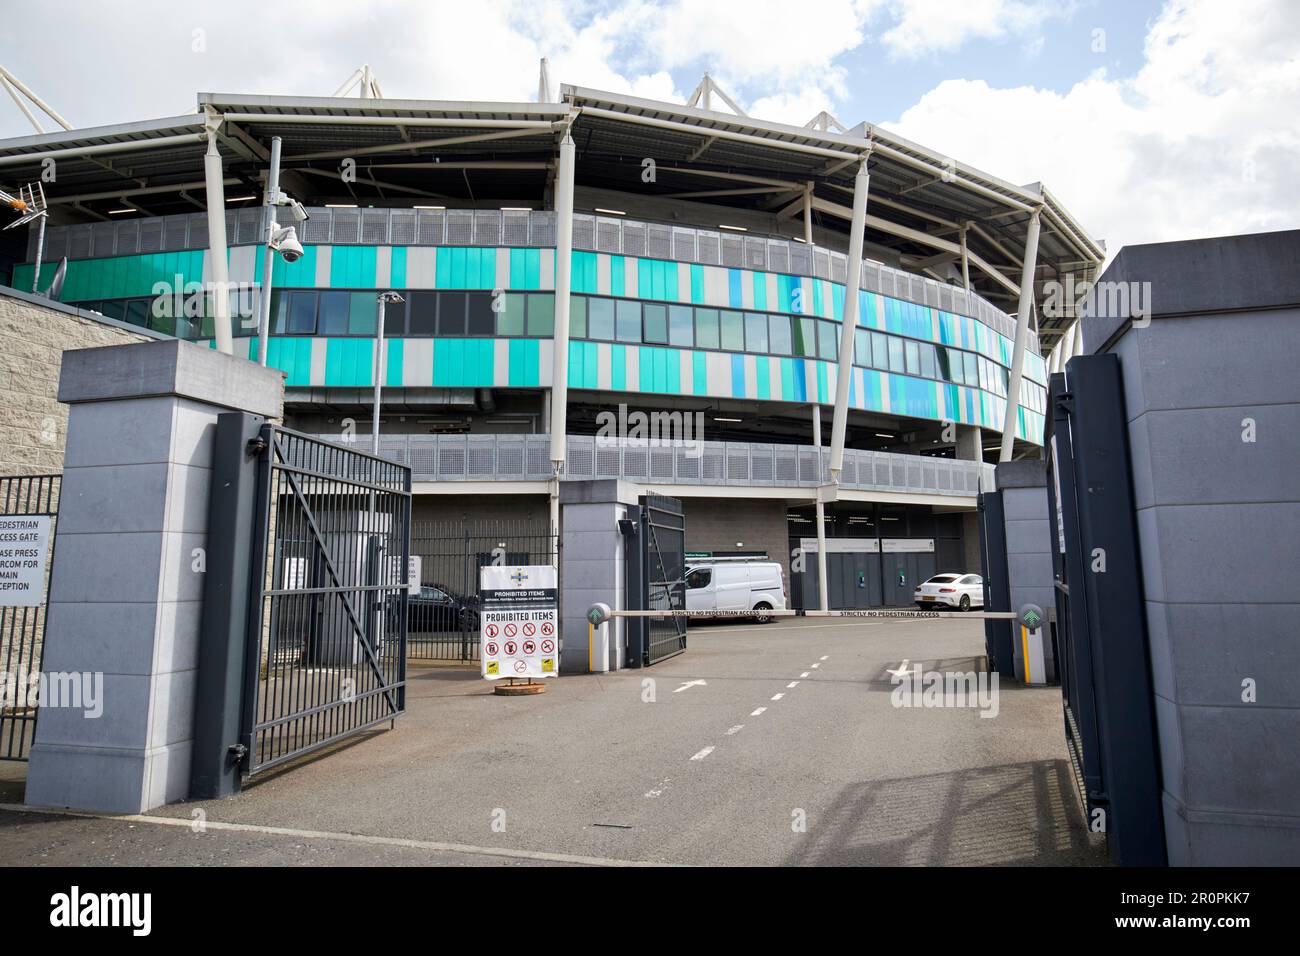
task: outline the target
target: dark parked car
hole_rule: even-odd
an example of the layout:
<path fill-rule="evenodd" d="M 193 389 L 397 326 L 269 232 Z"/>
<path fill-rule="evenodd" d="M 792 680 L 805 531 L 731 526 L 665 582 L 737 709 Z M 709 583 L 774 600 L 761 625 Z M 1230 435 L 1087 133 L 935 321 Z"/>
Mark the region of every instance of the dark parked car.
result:
<path fill-rule="evenodd" d="M 418 595 L 407 595 L 408 633 L 459 631 L 464 627 L 475 632 L 479 626 L 479 598 L 475 595 L 459 595 L 439 585 L 422 585 Z M 396 619 L 401 596 L 391 594 L 388 599 L 388 612 L 391 619 Z"/>

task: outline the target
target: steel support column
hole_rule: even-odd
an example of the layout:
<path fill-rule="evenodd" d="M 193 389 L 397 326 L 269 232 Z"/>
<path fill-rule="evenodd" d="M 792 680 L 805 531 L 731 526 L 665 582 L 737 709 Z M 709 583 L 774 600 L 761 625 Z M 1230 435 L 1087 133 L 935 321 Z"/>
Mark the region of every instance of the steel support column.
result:
<path fill-rule="evenodd" d="M 860 287 L 869 177 L 865 154 L 860 162 L 855 181 L 842 321 L 831 445 L 830 480 L 837 485 L 842 468 L 847 418 L 847 407 L 854 352 L 855 335 L 858 322 L 858 294 Z"/>
<path fill-rule="evenodd" d="M 269 348 L 270 314 L 270 303 L 275 253 L 271 246 L 276 224 L 275 201 L 279 185 L 281 146 L 281 137 L 272 137 L 269 172 L 264 197 L 264 224 L 265 246 L 263 254 L 263 267 L 259 300 L 258 346 L 259 365 L 266 366 Z"/>
<path fill-rule="evenodd" d="M 566 126 L 559 150 L 559 158 L 555 186 L 556 240 L 555 263 L 555 293 L 553 347 L 553 375 L 551 389 L 550 457 L 556 477 L 562 472 L 566 459 L 567 419 L 567 364 L 569 345 L 569 334 L 575 147 L 570 131 Z"/>
<path fill-rule="evenodd" d="M 217 350 L 228 355 L 233 354 L 233 344 L 228 290 L 229 281 L 222 159 L 217 147 L 216 126 L 220 121 L 210 116 L 207 131 L 207 149 L 204 161 L 207 213 L 209 278 L 212 292 L 212 311 Z"/>
<path fill-rule="evenodd" d="M 819 592 L 819 608 L 824 611 L 828 609 L 828 596 L 827 563 L 825 529 L 825 514 L 820 482 L 822 446 L 820 406 L 815 404 L 811 407 L 813 411 L 813 441 L 818 453 L 817 467 L 818 471 L 818 482 L 815 512 L 818 553 L 817 559 Z"/>
<path fill-rule="evenodd" d="M 1015 437 L 1015 427 L 1018 419 L 1019 393 L 1023 375 L 1024 353 L 1027 344 L 1031 309 L 1033 305 L 1035 269 L 1040 229 L 1041 206 L 1032 212 L 1029 222 L 1020 284 L 1017 322 L 1014 341 L 1014 347 L 1002 433 L 999 462 L 1010 461 Z"/>

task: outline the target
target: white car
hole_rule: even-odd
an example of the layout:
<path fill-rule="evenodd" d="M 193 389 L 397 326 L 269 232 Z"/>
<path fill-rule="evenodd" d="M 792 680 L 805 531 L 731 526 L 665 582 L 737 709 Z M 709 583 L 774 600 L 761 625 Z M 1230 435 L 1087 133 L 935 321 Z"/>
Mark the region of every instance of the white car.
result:
<path fill-rule="evenodd" d="M 983 580 L 979 574 L 940 573 L 917 586 L 914 593 L 914 599 L 919 608 L 928 608 L 940 604 L 966 611 L 974 607 L 983 607 Z"/>

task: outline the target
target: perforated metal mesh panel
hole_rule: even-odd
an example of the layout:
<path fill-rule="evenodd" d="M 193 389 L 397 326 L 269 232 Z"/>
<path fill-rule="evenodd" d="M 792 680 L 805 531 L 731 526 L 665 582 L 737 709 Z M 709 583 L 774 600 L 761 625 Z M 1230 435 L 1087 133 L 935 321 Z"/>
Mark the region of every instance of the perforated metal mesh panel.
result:
<path fill-rule="evenodd" d="M 815 249 L 813 258 L 814 274 L 817 278 L 830 279 L 830 256 L 828 251 L 823 249 Z"/>
<path fill-rule="evenodd" d="M 366 244 L 382 245 L 388 243 L 388 209 L 366 209 L 362 211 L 361 230 L 361 243 Z"/>
<path fill-rule="evenodd" d="M 649 477 L 653 479 L 670 480 L 674 478 L 674 448 L 650 448 L 649 453 Z"/>
<path fill-rule="evenodd" d="M 767 250 L 766 241 L 760 238 L 745 236 L 743 242 L 745 267 L 754 270 L 765 270 L 767 266 Z"/>
<path fill-rule="evenodd" d="M 788 274 L 791 270 L 791 260 L 790 243 L 778 240 L 769 240 L 767 254 L 768 266 L 771 271 Z"/>
<path fill-rule="evenodd" d="M 722 252 L 722 264 L 727 267 L 740 268 L 744 266 L 744 253 L 742 241 L 740 237 L 728 234 L 722 234 L 721 238 Z"/>
<path fill-rule="evenodd" d="M 554 246 L 556 241 L 555 230 L 555 218 L 553 212 L 535 212 L 530 215 L 529 222 L 529 243 L 534 246 Z"/>
<path fill-rule="evenodd" d="M 701 479 L 708 483 L 715 483 L 725 481 L 726 461 L 725 444 L 717 442 L 707 442 L 701 460 Z"/>
<path fill-rule="evenodd" d="M 623 474 L 622 467 L 622 450 L 616 446 L 597 446 L 595 453 L 595 473 L 598 478 L 614 478 L 619 477 Z"/>
<path fill-rule="evenodd" d="M 674 227 L 672 232 L 673 258 L 680 261 L 693 263 L 697 261 L 696 246 L 696 232 L 692 229 Z"/>
<path fill-rule="evenodd" d="M 445 212 L 441 210 L 416 210 L 417 240 L 418 244 L 437 245 L 445 244 Z"/>
<path fill-rule="evenodd" d="M 831 277 L 832 281 L 843 283 L 847 281 L 847 257 L 841 254 L 835 253 L 831 253 Z"/>
<path fill-rule="evenodd" d="M 445 241 L 447 245 L 458 246 L 465 246 L 473 243 L 474 233 L 474 214 L 472 210 L 449 210 L 445 212 L 446 222 L 446 232 Z"/>
<path fill-rule="evenodd" d="M 496 210 L 479 210 L 474 213 L 474 244 L 480 246 L 499 246 L 501 241 L 501 212 Z"/>
<path fill-rule="evenodd" d="M 77 225 L 72 228 L 69 239 L 69 258 L 88 258 L 92 247 L 92 227 L 88 225 Z M 163 224 L 159 223 L 160 232 Z"/>
<path fill-rule="evenodd" d="M 702 473 L 702 448 L 698 448 L 694 451 L 683 447 L 676 450 L 676 475 L 679 481 L 689 482 L 700 480 Z"/>
<path fill-rule="evenodd" d="M 350 209 L 337 209 L 331 211 L 333 216 L 333 244 L 357 244 L 360 239 L 360 210 Z"/>
<path fill-rule="evenodd" d="M 670 227 L 664 225 L 651 223 L 646 226 L 646 255 L 651 258 L 662 259 L 670 259 L 672 255 L 672 243 Z"/>
<path fill-rule="evenodd" d="M 618 255 L 622 250 L 622 236 L 621 223 L 617 220 L 605 217 L 598 217 L 596 221 L 596 247 L 599 251 Z"/>
<path fill-rule="evenodd" d="M 530 213 L 522 211 L 504 211 L 502 215 L 502 244 L 508 246 L 525 246 L 529 244 L 529 221 Z"/>
<path fill-rule="evenodd" d="M 458 436 L 441 436 L 437 448 L 437 476 L 441 479 L 464 478 L 466 474 L 466 447 L 463 439 Z"/>
<path fill-rule="evenodd" d="M 775 479 L 775 446 L 768 444 L 751 444 L 750 449 L 750 481 L 755 484 L 772 484 Z"/>
<path fill-rule="evenodd" d="M 332 237 L 332 210 L 321 208 L 312 208 L 307 211 L 310 217 L 306 222 L 297 224 L 296 228 L 300 239 L 304 244 L 330 244 Z"/>
<path fill-rule="evenodd" d="M 631 256 L 644 256 L 646 252 L 646 227 L 644 223 L 636 222 L 625 222 L 623 226 L 622 234 L 623 248 L 623 254 Z"/>
<path fill-rule="evenodd" d="M 641 448 L 623 448 L 623 474 L 628 477 L 644 478 L 648 477 L 649 457 L 647 449 Z"/>
<path fill-rule="evenodd" d="M 799 467 L 798 448 L 791 446 L 776 446 L 774 457 L 774 482 L 779 485 L 796 484 L 799 480 Z"/>
<path fill-rule="evenodd" d="M 573 440 L 570 440 L 567 448 L 565 473 L 572 479 L 581 479 L 594 477 L 594 457 L 595 451 L 592 446 L 575 444 Z"/>
<path fill-rule="evenodd" d="M 406 245 L 413 244 L 416 239 L 416 225 L 415 210 L 390 210 L 389 221 L 389 242 L 393 245 Z"/>
<path fill-rule="evenodd" d="M 702 264 L 717 265 L 721 264 L 721 237 L 719 233 L 706 231 L 697 231 L 697 261 Z"/>

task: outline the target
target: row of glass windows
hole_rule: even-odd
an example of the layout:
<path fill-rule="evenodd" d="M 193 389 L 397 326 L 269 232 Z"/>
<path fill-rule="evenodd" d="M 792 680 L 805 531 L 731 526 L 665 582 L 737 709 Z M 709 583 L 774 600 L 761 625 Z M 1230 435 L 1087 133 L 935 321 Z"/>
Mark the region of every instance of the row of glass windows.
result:
<path fill-rule="evenodd" d="M 577 339 L 838 360 L 839 323 L 823 319 L 580 295 L 572 296 L 570 335 Z M 552 293 L 516 293 L 417 291 L 405 293 L 406 302 L 387 305 L 384 334 L 391 336 L 549 337 L 554 331 L 554 297 Z M 854 343 L 855 365 L 978 388 L 1006 397 L 1008 370 L 973 352 L 859 328 Z M 377 311 L 375 292 L 285 290 L 272 293 L 271 330 L 279 335 L 374 336 Z M 139 298 L 79 304 L 105 315 L 185 339 L 211 338 L 212 320 L 205 316 L 169 316 L 169 312 L 186 311 L 160 299 Z M 237 337 L 256 334 L 256 304 L 232 294 L 231 308 Z M 1031 409 L 1046 403 L 1035 385 L 1027 397 Z"/>

